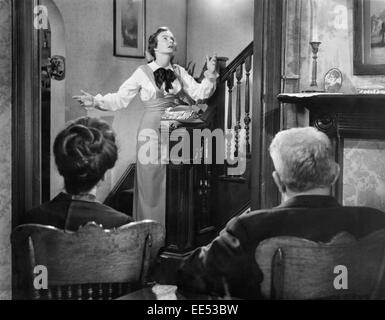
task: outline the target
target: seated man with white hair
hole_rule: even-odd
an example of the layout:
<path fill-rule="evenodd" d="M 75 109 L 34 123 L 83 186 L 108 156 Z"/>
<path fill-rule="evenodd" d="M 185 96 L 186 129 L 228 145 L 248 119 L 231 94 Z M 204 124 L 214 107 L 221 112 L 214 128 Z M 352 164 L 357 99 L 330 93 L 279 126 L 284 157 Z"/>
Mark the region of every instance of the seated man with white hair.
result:
<path fill-rule="evenodd" d="M 260 210 L 240 215 L 229 221 L 225 229 L 221 231 L 218 237 L 205 247 L 198 248 L 187 259 L 178 272 L 178 285 L 185 290 L 221 294 L 230 294 L 235 297 L 250 299 L 262 298 L 260 291 L 260 285 L 264 277 L 256 264 L 254 256 L 255 251 L 260 242 L 268 238 L 280 236 L 294 236 L 322 242 L 327 242 L 339 232 L 346 231 L 358 238 L 363 237 L 377 230 L 385 228 L 385 214 L 378 210 L 365 207 L 345 207 L 340 205 L 334 197 L 330 196 L 331 188 L 338 178 L 340 169 L 333 157 L 331 142 L 325 134 L 311 127 L 286 130 L 278 133 L 273 140 L 270 146 L 270 154 L 274 164 L 273 178 L 282 196 L 282 204 L 275 208 Z"/>

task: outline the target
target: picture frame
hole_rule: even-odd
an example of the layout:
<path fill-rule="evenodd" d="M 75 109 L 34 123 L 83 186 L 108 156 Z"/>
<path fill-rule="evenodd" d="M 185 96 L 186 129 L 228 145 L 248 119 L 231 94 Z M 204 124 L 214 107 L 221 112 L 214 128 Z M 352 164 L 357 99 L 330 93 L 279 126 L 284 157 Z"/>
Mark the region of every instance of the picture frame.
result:
<path fill-rule="evenodd" d="M 145 31 L 146 21 L 146 0 L 114 0 L 114 56 L 136 58 L 145 58 L 146 30 Z"/>
<path fill-rule="evenodd" d="M 353 44 L 353 75 L 385 75 L 385 69 L 385 1 L 367 0 L 354 0 L 353 15 L 353 31 L 354 35 Z"/>

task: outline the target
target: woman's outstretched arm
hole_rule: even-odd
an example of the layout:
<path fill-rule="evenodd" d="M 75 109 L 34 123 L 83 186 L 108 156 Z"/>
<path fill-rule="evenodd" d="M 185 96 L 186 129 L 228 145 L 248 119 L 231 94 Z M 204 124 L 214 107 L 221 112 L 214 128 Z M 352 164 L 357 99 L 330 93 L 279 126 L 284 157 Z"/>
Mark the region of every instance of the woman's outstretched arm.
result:
<path fill-rule="evenodd" d="M 129 79 L 125 81 L 116 93 L 109 93 L 105 95 L 98 94 L 94 96 L 82 90 L 81 91 L 82 94 L 78 96 L 73 96 L 73 99 L 77 100 L 83 107 L 88 108 L 94 108 L 105 111 L 115 111 L 121 109 L 126 108 L 138 93 L 140 89 L 141 70 L 137 69 L 134 73 Z"/>
<path fill-rule="evenodd" d="M 208 99 L 215 91 L 216 87 L 216 81 L 219 75 L 216 71 L 216 61 L 217 59 L 215 55 L 210 59 L 206 56 L 207 69 L 204 74 L 205 76 L 201 83 L 196 82 L 194 78 L 188 74 L 188 73 L 184 68 L 180 67 L 178 68 L 180 72 L 180 76 L 183 83 L 183 88 L 189 96 L 195 100 L 195 101 Z"/>

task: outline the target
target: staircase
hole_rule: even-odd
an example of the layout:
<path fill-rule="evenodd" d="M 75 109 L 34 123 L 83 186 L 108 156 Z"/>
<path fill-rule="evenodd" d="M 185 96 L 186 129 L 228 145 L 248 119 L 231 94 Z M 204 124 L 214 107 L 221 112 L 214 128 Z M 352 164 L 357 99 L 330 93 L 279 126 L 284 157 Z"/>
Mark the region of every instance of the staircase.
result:
<path fill-rule="evenodd" d="M 209 107 L 205 115 L 205 122 L 201 128 L 206 128 L 211 130 L 220 129 L 224 132 L 233 131 L 233 139 L 227 139 L 225 146 L 226 159 L 232 161 L 226 161 L 222 164 L 198 164 L 168 165 L 167 178 L 167 193 L 166 249 L 164 254 L 174 258 L 183 257 L 197 247 L 206 244 L 212 240 L 231 218 L 244 212 L 250 208 L 250 194 L 251 142 L 252 136 L 250 131 L 251 117 L 251 95 L 250 74 L 252 69 L 253 43 L 251 43 L 226 67 L 227 59 L 218 57 L 220 77 L 215 94 L 206 102 Z M 132 215 L 133 190 L 135 165 L 130 165 L 104 203 L 128 215 Z M 246 168 L 242 174 L 228 174 L 238 163 L 232 164 L 233 160 L 239 158 L 242 154 L 245 156 Z M 203 145 L 201 157 L 204 158 L 205 147 Z M 215 151 L 216 141 L 212 144 Z M 189 133 L 192 128 L 186 128 Z"/>
<path fill-rule="evenodd" d="M 130 216 L 132 216 L 133 210 L 134 181 L 135 172 L 136 164 L 130 164 L 108 196 L 103 203 L 113 208 Z"/>

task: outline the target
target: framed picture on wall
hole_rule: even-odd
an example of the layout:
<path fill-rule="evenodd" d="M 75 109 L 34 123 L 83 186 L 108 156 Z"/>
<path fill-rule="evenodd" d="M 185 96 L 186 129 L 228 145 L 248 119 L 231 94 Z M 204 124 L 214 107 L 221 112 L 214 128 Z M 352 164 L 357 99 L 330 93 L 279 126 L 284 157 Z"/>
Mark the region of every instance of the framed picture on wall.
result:
<path fill-rule="evenodd" d="M 354 38 L 353 52 L 354 58 L 354 75 L 385 75 L 385 1 L 373 0 L 354 0 L 354 28 L 353 26 Z"/>
<path fill-rule="evenodd" d="M 120 57 L 145 58 L 145 27 L 146 21 L 145 17 L 146 5 L 146 0 L 114 0 L 114 55 Z"/>

